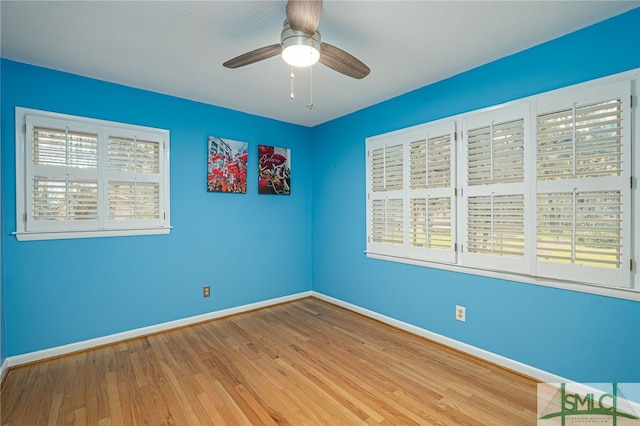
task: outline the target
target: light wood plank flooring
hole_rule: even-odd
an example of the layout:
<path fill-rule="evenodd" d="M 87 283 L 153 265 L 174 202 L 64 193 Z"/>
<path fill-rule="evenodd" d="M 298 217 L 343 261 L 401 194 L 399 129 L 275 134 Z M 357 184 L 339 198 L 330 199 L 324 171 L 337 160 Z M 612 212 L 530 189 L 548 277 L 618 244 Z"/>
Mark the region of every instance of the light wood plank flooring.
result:
<path fill-rule="evenodd" d="M 9 370 L 1 391 L 1 425 L 322 425 L 384 424 L 389 425 L 536 425 L 536 383 L 530 379 L 313 298 L 297 301 L 66 356 Z"/>

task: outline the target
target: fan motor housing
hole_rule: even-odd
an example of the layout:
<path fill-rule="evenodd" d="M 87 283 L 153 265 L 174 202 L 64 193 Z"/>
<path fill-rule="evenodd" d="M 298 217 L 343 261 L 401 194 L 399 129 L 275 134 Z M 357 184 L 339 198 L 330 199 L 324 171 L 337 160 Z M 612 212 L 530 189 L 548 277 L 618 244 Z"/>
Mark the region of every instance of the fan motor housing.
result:
<path fill-rule="evenodd" d="M 281 41 L 283 56 L 286 62 L 294 66 L 309 66 L 318 61 L 321 47 L 321 36 L 317 31 L 311 36 L 301 31 L 291 29 L 288 21 L 285 21 L 283 29 L 281 33 Z M 290 51 L 295 49 L 303 50 L 305 56 L 301 58 L 292 58 Z M 288 53 L 286 49 L 290 49 Z"/>

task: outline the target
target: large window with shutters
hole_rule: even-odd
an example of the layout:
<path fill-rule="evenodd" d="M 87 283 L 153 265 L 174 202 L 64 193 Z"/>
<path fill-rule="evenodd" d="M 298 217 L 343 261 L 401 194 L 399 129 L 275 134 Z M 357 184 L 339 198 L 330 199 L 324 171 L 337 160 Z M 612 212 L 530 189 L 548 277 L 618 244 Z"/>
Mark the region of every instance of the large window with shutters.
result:
<path fill-rule="evenodd" d="M 16 155 L 17 239 L 23 240 L 94 237 L 101 236 L 160 234 L 169 232 L 169 172 L 168 155 L 169 131 L 26 109 L 16 107 Z"/>
<path fill-rule="evenodd" d="M 611 295 L 635 295 L 630 298 L 640 299 L 640 278 L 633 256 L 640 251 L 640 238 L 635 236 L 640 223 L 637 181 L 634 177 L 640 153 L 633 151 L 634 139 L 640 138 L 638 110 L 631 102 L 636 100 L 640 73 L 636 70 L 606 78 L 418 126 L 368 138 L 366 142 L 367 221 L 367 256 L 376 258 Z"/>

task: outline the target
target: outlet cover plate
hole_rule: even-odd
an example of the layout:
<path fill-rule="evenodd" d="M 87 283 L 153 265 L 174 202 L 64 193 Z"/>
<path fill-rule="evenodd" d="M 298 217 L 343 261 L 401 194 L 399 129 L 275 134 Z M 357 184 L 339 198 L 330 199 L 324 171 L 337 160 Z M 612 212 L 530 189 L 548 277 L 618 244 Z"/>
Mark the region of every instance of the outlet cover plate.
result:
<path fill-rule="evenodd" d="M 467 321 L 466 320 L 466 308 L 463 306 L 456 305 L 456 320 L 463 322 Z"/>

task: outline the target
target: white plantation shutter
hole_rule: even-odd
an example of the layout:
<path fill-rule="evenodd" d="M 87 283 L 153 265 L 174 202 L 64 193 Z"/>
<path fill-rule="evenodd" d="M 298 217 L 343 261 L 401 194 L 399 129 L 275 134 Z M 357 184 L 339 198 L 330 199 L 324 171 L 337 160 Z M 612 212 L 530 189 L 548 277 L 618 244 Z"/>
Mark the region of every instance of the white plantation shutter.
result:
<path fill-rule="evenodd" d="M 60 166 L 74 168 L 97 168 L 98 160 L 98 150 L 97 129 L 76 123 L 40 122 L 44 125 L 49 124 L 49 128 L 38 126 L 29 121 L 32 140 L 33 164 L 40 166 Z"/>
<path fill-rule="evenodd" d="M 455 122 L 418 127 L 401 132 L 367 140 L 367 180 L 369 189 L 367 196 L 367 226 L 368 230 L 367 251 L 371 253 L 403 257 L 411 259 L 439 262 L 456 262 L 455 227 L 456 210 L 454 189 L 455 179 Z"/>
<path fill-rule="evenodd" d="M 482 127 L 469 129 L 467 133 L 467 144 L 468 154 L 467 159 L 469 186 L 504 183 L 519 183 L 523 182 L 524 148 L 524 117 L 500 123 L 493 121 Z"/>
<path fill-rule="evenodd" d="M 404 155 L 403 144 L 396 141 L 389 143 L 383 140 L 373 145 L 367 154 L 367 164 L 369 187 L 367 196 L 368 200 L 368 250 L 381 254 L 402 255 L 404 251 Z"/>
<path fill-rule="evenodd" d="M 160 149 L 161 141 L 147 141 L 138 139 L 134 134 L 131 138 L 109 136 L 108 141 L 108 165 L 110 170 L 126 172 L 153 173 L 158 174 L 160 170 Z"/>
<path fill-rule="evenodd" d="M 375 199 L 372 203 L 372 210 L 373 217 L 371 233 L 373 242 L 376 243 L 399 245 L 403 245 L 403 198 L 395 199 L 383 198 L 385 199 Z"/>
<path fill-rule="evenodd" d="M 98 184 L 96 180 L 88 180 L 68 178 L 58 178 L 47 176 L 33 176 L 32 220 L 36 223 L 40 221 L 85 221 L 98 219 Z"/>
<path fill-rule="evenodd" d="M 421 127 L 405 135 L 409 159 L 408 164 L 409 187 L 406 196 L 409 215 L 408 228 L 407 255 L 412 258 L 431 261 L 452 263 L 456 261 L 455 229 L 454 225 L 456 216 L 455 199 L 455 122 L 448 122 Z"/>
<path fill-rule="evenodd" d="M 403 147 L 401 143 L 393 146 L 384 146 L 378 149 L 372 150 L 372 192 L 381 192 L 398 190 L 402 190 L 403 186 Z"/>
<path fill-rule="evenodd" d="M 108 227 L 138 227 L 141 222 L 157 226 L 161 225 L 163 212 L 161 163 L 163 146 L 162 135 L 137 131 L 128 131 L 124 129 L 104 128 L 108 143 L 107 163 L 108 175 L 107 201 L 108 209 Z"/>
<path fill-rule="evenodd" d="M 470 117 L 464 121 L 464 134 L 463 143 L 465 148 L 466 184 L 464 191 L 466 204 L 465 261 L 469 266 L 522 273 L 527 271 L 527 253 L 525 241 L 528 233 L 525 223 L 527 216 L 525 197 L 528 180 L 525 165 L 526 152 L 525 147 L 528 137 L 529 109 L 527 105 L 517 105 Z"/>
<path fill-rule="evenodd" d="M 606 176 L 619 176 L 621 168 L 622 99 L 613 99 L 586 105 L 574 105 L 561 111 L 539 114 L 537 118 L 537 149 L 538 159 L 537 164 L 538 180 L 549 180 Z"/>
<path fill-rule="evenodd" d="M 445 125 L 440 129 L 425 129 L 423 135 L 425 139 L 415 141 L 409 143 L 410 156 L 410 189 L 435 188 L 450 187 L 452 182 L 451 169 L 451 149 L 453 142 L 453 137 L 454 127 Z M 444 132 L 442 135 L 431 135 L 428 130 Z"/>
<path fill-rule="evenodd" d="M 521 193 L 516 195 L 507 195 L 473 196 L 468 198 L 468 235 L 467 248 L 468 252 L 496 256 L 508 256 L 521 259 L 524 255 L 524 197 Z"/>
<path fill-rule="evenodd" d="M 17 236 L 19 240 L 69 238 L 96 236 L 149 234 L 167 233 L 169 228 L 168 194 L 169 186 L 167 145 L 169 135 L 167 131 L 20 108 L 16 108 L 16 148 Z"/>
<path fill-rule="evenodd" d="M 27 157 L 26 166 L 26 215 L 25 228 L 30 231 L 49 229 L 55 232 L 66 229 L 83 230 L 97 226 L 98 220 L 98 130 L 96 126 L 78 122 L 64 121 L 42 117 L 27 117 L 25 152 Z"/>
<path fill-rule="evenodd" d="M 450 197 L 432 198 L 428 195 L 427 198 L 410 198 L 410 237 L 409 244 L 413 247 L 421 247 L 439 250 L 448 250 L 452 248 L 452 231 L 451 226 L 453 206 Z"/>
<path fill-rule="evenodd" d="M 467 173 L 469 186 L 505 183 L 520 183 L 524 181 L 524 117 L 520 117 L 513 120 L 496 123 L 494 119 L 482 127 L 468 128 L 467 133 Z M 471 125 L 475 124 L 479 118 L 470 119 Z M 486 118 L 492 118 L 491 114 Z"/>
<path fill-rule="evenodd" d="M 631 197 L 629 185 L 631 173 L 630 111 L 630 81 L 623 82 L 573 94 L 570 101 L 566 96 L 539 103 L 537 115 L 537 150 L 536 245 L 537 271 L 538 275 L 612 286 L 630 286 L 629 264 L 631 239 L 630 224 Z"/>
<path fill-rule="evenodd" d="M 131 182 L 127 182 L 109 181 L 109 218 L 115 220 L 155 220 L 159 219 L 160 213 L 159 201 L 160 197 L 160 192 L 159 183 Z"/>
<path fill-rule="evenodd" d="M 619 269 L 622 262 L 622 231 L 621 196 L 620 191 L 576 192 L 538 194 L 537 201 L 537 255 L 539 261 L 544 261 Z"/>

